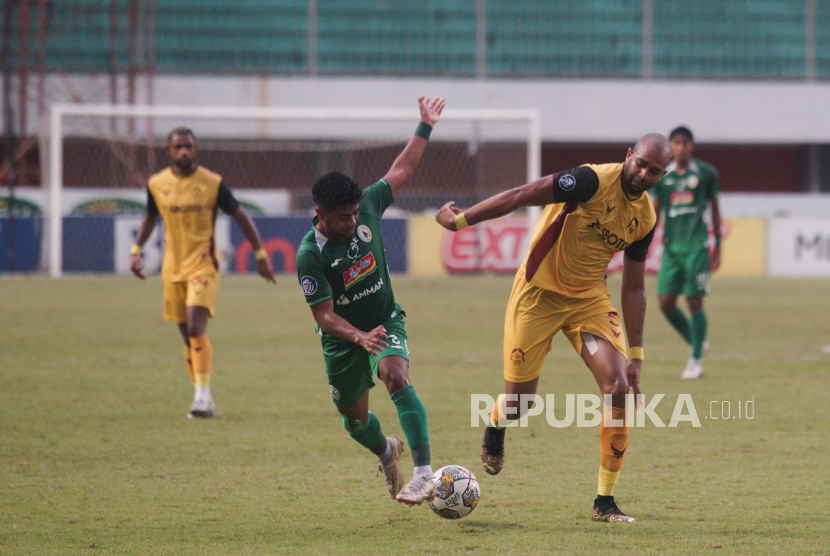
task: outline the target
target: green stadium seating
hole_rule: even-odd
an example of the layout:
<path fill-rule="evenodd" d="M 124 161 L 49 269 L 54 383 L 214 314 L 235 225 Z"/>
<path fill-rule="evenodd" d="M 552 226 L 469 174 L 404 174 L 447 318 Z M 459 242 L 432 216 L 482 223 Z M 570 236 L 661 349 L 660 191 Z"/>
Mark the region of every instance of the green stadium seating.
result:
<path fill-rule="evenodd" d="M 603 76 L 637 78 L 643 75 L 643 17 L 641 0 L 486 0 L 485 52 L 488 77 L 553 76 Z M 787 79 L 807 77 L 805 0 L 654 0 L 651 75 L 658 77 L 764 79 Z M 379 74 L 393 75 L 428 74 L 467 76 L 477 73 L 477 0 L 428 0 L 420 2 L 397 2 L 390 0 L 317 0 L 316 70 L 320 75 Z M 307 73 L 312 70 L 309 44 L 307 0 L 155 0 L 155 71 L 161 73 Z M 46 71 L 103 73 L 111 70 L 110 0 L 65 0 L 50 3 L 46 57 Z M 815 71 L 818 78 L 830 78 L 830 0 L 816 0 Z M 129 68 L 127 24 L 129 0 L 118 0 L 115 67 L 122 72 Z M 34 67 L 38 57 L 36 2 L 30 2 L 29 67 Z M 9 60 L 13 68 L 19 66 L 18 13 L 14 14 Z M 141 52 L 137 64 L 144 66 L 147 53 Z"/>

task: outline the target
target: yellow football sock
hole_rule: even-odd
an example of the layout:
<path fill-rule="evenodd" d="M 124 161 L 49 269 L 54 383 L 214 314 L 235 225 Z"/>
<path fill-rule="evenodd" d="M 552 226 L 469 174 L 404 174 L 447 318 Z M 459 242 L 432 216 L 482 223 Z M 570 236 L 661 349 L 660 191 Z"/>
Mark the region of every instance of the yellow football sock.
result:
<path fill-rule="evenodd" d="M 504 402 L 505 394 L 500 394 L 496 400 L 494 408 L 490 415 L 490 422 L 495 428 L 500 430 L 504 428 L 504 424 L 508 421 L 505 420 L 505 423 L 500 426 L 499 423 L 499 415 L 500 407 Z"/>
<path fill-rule="evenodd" d="M 601 456 L 598 483 L 598 495 L 613 496 L 615 486 L 622 468 L 629 438 L 629 426 L 606 426 L 604 417 L 600 427 Z M 625 422 L 626 408 L 611 407 L 611 412 L 613 420 Z"/>
<path fill-rule="evenodd" d="M 194 382 L 195 386 L 210 386 L 210 379 L 212 356 L 212 349 L 207 334 L 202 335 L 190 338 L 192 363 L 194 375 Z"/>
<path fill-rule="evenodd" d="M 184 355 L 185 361 L 187 368 L 191 381 L 195 384 L 195 377 L 193 369 L 192 361 L 191 356 L 191 350 L 190 346 L 186 345 L 184 347 Z"/>

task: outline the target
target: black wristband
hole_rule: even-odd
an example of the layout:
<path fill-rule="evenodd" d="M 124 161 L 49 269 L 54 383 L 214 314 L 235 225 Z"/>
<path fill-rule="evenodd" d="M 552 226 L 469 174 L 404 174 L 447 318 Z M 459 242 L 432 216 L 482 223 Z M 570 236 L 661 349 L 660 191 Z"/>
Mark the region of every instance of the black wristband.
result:
<path fill-rule="evenodd" d="M 433 128 L 428 124 L 424 122 L 420 122 L 414 134 L 416 136 L 423 138 L 428 141 L 430 137 L 431 132 Z"/>

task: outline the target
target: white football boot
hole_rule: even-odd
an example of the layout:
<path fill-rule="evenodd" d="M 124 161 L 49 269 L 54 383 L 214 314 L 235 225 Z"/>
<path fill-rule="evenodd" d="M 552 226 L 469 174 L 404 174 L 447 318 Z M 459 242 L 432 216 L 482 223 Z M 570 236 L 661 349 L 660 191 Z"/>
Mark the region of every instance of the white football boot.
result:
<path fill-rule="evenodd" d="M 408 505 L 418 505 L 433 498 L 435 485 L 433 477 L 430 473 L 426 475 L 416 475 L 397 495 L 395 499 Z"/>
<path fill-rule="evenodd" d="M 682 379 L 687 380 L 698 379 L 704 374 L 702 360 L 690 357 L 680 377 Z"/>
<path fill-rule="evenodd" d="M 199 418 L 212 418 L 216 413 L 216 407 L 211 397 L 209 398 L 195 399 L 187 415 L 188 419 Z"/>

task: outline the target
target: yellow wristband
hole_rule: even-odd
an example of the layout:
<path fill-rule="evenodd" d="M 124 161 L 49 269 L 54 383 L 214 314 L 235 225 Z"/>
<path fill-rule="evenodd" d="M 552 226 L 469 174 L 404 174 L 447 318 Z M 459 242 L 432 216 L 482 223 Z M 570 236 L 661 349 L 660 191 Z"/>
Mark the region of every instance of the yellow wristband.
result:
<path fill-rule="evenodd" d="M 456 232 L 469 226 L 467 222 L 463 212 L 455 215 L 454 220 L 456 228 Z"/>
<path fill-rule="evenodd" d="M 255 258 L 259 261 L 264 260 L 268 258 L 268 254 L 264 248 L 261 248 L 254 252 Z"/>
<path fill-rule="evenodd" d="M 130 251 L 131 255 L 140 255 L 142 251 L 142 247 L 136 244 L 134 244 L 131 249 Z"/>
<path fill-rule="evenodd" d="M 642 347 L 634 346 L 630 347 L 631 359 L 638 359 L 642 361 L 644 361 L 644 351 Z"/>

